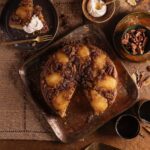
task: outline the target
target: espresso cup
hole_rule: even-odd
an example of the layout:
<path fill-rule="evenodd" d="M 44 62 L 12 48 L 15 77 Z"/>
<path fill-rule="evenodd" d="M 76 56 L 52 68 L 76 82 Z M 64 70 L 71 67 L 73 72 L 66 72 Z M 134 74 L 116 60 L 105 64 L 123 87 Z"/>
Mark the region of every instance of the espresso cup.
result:
<path fill-rule="evenodd" d="M 139 121 L 135 116 L 128 114 L 123 114 L 125 115 L 121 115 L 117 120 L 115 124 L 115 129 L 118 135 L 123 138 L 126 139 L 130 139 L 134 138 L 139 134 L 140 130 L 140 125 Z"/>
<path fill-rule="evenodd" d="M 138 108 L 137 111 L 138 117 L 140 120 L 141 121 L 146 123 L 150 123 L 150 100 L 142 100 L 144 101 L 140 101 L 138 104 Z"/>

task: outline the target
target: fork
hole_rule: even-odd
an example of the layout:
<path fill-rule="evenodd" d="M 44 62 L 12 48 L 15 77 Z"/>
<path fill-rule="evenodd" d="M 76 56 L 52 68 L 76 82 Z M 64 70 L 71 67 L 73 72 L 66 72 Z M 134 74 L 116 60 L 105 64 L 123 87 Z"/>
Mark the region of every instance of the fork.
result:
<path fill-rule="evenodd" d="M 51 35 L 44 35 L 42 36 L 37 36 L 36 38 L 23 40 L 9 41 L 1 42 L 0 44 L 3 45 L 9 45 L 18 44 L 30 42 L 35 42 L 39 43 L 49 41 L 53 39 L 53 36 Z"/>

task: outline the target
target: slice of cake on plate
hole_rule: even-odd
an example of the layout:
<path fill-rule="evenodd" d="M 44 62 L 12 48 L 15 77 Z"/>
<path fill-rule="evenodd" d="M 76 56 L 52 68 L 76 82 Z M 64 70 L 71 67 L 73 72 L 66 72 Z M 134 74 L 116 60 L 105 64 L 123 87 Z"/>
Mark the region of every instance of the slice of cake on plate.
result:
<path fill-rule="evenodd" d="M 37 5 L 34 6 L 33 0 L 21 0 L 18 7 L 17 8 L 12 14 L 9 19 L 9 26 L 14 29 L 21 30 L 22 30 L 29 34 L 36 33 L 46 33 L 50 30 L 49 29 L 48 25 L 43 14 L 43 11 L 41 6 Z"/>

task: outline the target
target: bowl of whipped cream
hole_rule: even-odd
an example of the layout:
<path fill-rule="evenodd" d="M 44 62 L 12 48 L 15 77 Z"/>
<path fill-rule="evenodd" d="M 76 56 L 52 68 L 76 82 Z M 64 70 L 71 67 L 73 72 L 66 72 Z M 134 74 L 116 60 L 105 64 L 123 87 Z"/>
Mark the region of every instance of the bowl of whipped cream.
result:
<path fill-rule="evenodd" d="M 82 5 L 82 9 L 84 14 L 87 19 L 93 22 L 98 23 L 103 23 L 109 20 L 114 15 L 116 8 L 116 1 L 114 0 L 112 3 L 112 0 L 83 0 Z"/>

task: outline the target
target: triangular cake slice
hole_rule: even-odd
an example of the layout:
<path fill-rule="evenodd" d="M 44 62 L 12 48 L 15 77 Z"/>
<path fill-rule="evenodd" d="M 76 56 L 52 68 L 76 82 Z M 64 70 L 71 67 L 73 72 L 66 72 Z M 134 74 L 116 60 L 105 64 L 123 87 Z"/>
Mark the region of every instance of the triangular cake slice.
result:
<path fill-rule="evenodd" d="M 18 29 L 22 30 L 24 25 L 25 25 L 30 22 L 31 19 L 33 14 L 34 8 L 33 4 L 33 0 L 21 0 L 21 1 L 17 9 L 13 13 L 10 17 L 9 21 L 9 25 L 11 28 Z"/>
<path fill-rule="evenodd" d="M 9 26 L 14 29 L 23 30 L 24 27 L 29 25 L 31 21 L 33 16 L 39 17 L 38 18 L 42 23 L 43 25 L 42 29 L 36 31 L 36 32 L 45 33 L 49 31 L 49 29 L 46 21 L 42 11 L 42 7 L 38 5 L 34 6 L 33 1 L 34 0 L 21 0 L 21 2 L 20 2 L 18 7 L 12 14 L 9 19 Z"/>

